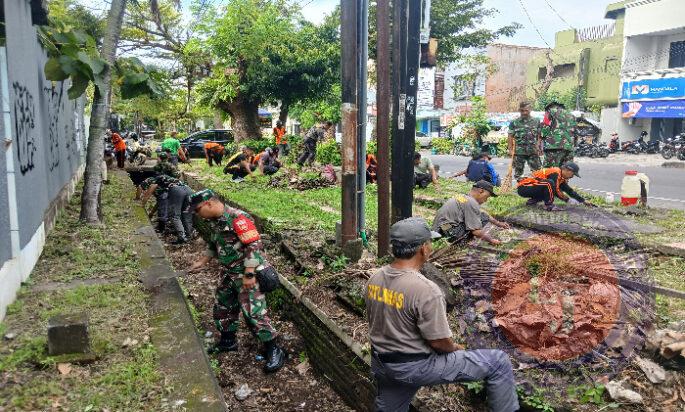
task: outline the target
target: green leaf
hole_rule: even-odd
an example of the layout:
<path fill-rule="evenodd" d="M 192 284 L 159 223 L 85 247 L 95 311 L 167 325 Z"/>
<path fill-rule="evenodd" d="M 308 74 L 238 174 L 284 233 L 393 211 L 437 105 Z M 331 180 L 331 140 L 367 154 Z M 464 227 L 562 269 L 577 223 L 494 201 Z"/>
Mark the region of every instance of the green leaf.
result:
<path fill-rule="evenodd" d="M 124 84 L 130 84 L 128 85 L 138 84 L 146 82 L 149 78 L 149 74 L 145 73 L 127 73 L 124 77 Z"/>
<path fill-rule="evenodd" d="M 69 99 L 74 100 L 83 95 L 90 81 L 88 78 L 79 73 L 72 76 L 72 85 L 68 91 L 68 95 Z"/>
<path fill-rule="evenodd" d="M 93 80 L 95 85 L 99 90 L 101 93 L 102 94 L 105 88 L 105 83 L 103 78 L 99 75 L 95 75 Z"/>
<path fill-rule="evenodd" d="M 44 70 L 45 75 L 47 80 L 56 81 L 61 81 L 66 79 L 70 76 L 63 69 L 58 58 L 53 58 L 48 59 L 45 65 Z"/>
<path fill-rule="evenodd" d="M 63 55 L 58 58 L 60 65 L 61 68 L 66 74 L 71 75 L 75 74 L 78 70 L 76 66 L 76 62 L 72 57 L 65 55 Z"/>
<path fill-rule="evenodd" d="M 102 72 L 105 66 L 105 62 L 101 59 L 96 57 L 92 57 L 83 51 L 79 51 L 77 55 L 80 61 L 89 66 L 93 74 L 98 74 Z"/>

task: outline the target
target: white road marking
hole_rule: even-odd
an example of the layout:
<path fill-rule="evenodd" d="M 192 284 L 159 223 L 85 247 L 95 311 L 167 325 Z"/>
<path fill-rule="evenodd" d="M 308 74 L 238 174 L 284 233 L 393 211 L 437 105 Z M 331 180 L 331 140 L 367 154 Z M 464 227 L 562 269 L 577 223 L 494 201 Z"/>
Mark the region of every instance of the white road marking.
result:
<path fill-rule="evenodd" d="M 649 199 L 672 202 L 685 203 L 685 200 L 681 199 L 677 199 L 658 197 L 649 196 L 648 199 Z M 620 193 L 593 189 L 590 189 L 578 187 L 578 189 L 585 191 L 592 192 L 597 192 L 607 194 L 619 195 L 620 197 Z"/>

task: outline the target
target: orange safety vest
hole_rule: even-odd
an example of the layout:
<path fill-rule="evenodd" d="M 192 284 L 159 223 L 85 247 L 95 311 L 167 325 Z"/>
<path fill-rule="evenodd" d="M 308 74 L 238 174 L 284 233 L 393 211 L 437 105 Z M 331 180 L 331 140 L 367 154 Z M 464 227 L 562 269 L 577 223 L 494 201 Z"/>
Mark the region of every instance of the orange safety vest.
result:
<path fill-rule="evenodd" d="M 559 198 L 563 199 L 567 199 L 567 196 L 560 190 L 560 185 L 567 183 L 567 180 L 563 178 L 560 167 L 554 167 L 550 168 L 544 168 L 540 170 L 532 172 L 532 177 L 527 177 L 519 180 L 517 186 L 534 186 L 540 184 L 540 180 L 545 180 L 549 179 L 552 174 L 557 174 L 558 178 L 556 180 L 556 187 L 554 187 L 555 192 Z"/>
<path fill-rule="evenodd" d="M 286 131 L 285 127 L 280 127 L 282 128 L 275 127 L 273 130 L 274 137 L 275 135 L 276 144 L 284 144 L 288 143 L 282 138 L 285 136 Z"/>
<path fill-rule="evenodd" d="M 221 145 L 215 142 L 207 142 L 209 143 L 205 143 L 204 148 L 209 151 L 214 151 L 219 153 L 223 153 L 225 148 Z"/>
<path fill-rule="evenodd" d="M 118 133 L 113 133 L 111 139 L 112 143 L 114 146 L 115 151 L 125 151 L 126 149 L 126 144 L 125 142 Z"/>

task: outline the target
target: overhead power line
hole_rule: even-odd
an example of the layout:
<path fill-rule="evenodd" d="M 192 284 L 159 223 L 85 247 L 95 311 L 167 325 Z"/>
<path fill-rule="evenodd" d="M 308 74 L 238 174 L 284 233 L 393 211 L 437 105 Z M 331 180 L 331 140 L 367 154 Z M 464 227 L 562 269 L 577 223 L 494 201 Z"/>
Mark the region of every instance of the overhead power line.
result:
<path fill-rule="evenodd" d="M 519 3 L 522 9 L 526 15 L 531 24 L 541 39 L 547 46 L 548 48 L 553 50 L 554 49 L 545 38 L 542 33 L 534 22 L 528 10 L 523 1 L 524 0 L 518 0 Z"/>
<path fill-rule="evenodd" d="M 575 29 L 575 28 L 555 9 L 549 1 L 550 0 L 544 0 L 548 7 L 555 13 L 558 18 L 572 29 L 576 30 Z"/>

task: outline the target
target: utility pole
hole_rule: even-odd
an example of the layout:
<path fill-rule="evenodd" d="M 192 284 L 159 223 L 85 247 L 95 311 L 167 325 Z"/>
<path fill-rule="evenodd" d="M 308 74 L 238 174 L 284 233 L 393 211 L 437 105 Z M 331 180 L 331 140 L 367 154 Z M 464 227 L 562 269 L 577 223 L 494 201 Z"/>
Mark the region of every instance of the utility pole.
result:
<path fill-rule="evenodd" d="M 399 0 L 394 2 L 393 44 L 394 84 L 393 119 L 392 164 L 392 218 L 393 222 L 412 216 L 413 191 L 414 185 L 413 160 L 415 138 L 416 116 L 416 100 L 420 51 L 421 0 Z"/>
<path fill-rule="evenodd" d="M 366 158 L 367 91 L 368 69 L 367 65 L 368 59 L 368 20 L 369 0 L 356 0 L 358 8 L 357 13 L 358 22 L 357 41 L 357 65 L 358 69 L 357 82 L 357 107 L 358 111 L 357 128 L 357 209 L 357 231 L 364 241 L 366 241 L 365 227 L 365 202 L 366 168 L 365 164 Z"/>
<path fill-rule="evenodd" d="M 389 239 L 390 217 L 390 174 L 389 137 L 390 97 L 390 53 L 389 49 L 390 41 L 390 13 L 389 0 L 377 0 L 377 10 L 376 14 L 377 28 L 377 123 L 376 131 L 378 171 L 377 175 L 378 189 L 378 256 L 382 257 L 388 255 L 390 244 Z"/>
<path fill-rule="evenodd" d="M 358 37 L 358 0 L 341 0 L 341 61 L 342 83 L 342 172 L 342 201 L 341 244 L 343 248 L 351 241 L 357 238 L 357 213 L 358 209 L 357 200 L 357 184 L 358 150 L 357 146 L 358 120 L 357 91 L 359 70 L 357 62 L 359 58 L 357 37 Z"/>

